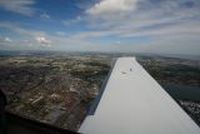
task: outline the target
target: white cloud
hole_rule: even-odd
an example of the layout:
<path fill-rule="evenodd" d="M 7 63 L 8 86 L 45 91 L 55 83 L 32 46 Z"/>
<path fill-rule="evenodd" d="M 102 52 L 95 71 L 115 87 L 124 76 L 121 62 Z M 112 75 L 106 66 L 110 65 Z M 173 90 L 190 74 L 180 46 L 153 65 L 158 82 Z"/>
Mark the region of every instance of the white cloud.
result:
<path fill-rule="evenodd" d="M 111 14 L 115 13 L 126 12 L 134 10 L 136 7 L 137 0 L 103 0 L 101 1 L 93 6 L 93 7 L 87 10 L 86 13 L 93 15 Z"/>
<path fill-rule="evenodd" d="M 55 35 L 62 36 L 66 36 L 67 34 L 65 32 L 59 31 L 55 33 L 57 34 Z"/>
<path fill-rule="evenodd" d="M 43 19 L 50 19 L 50 15 L 46 14 L 48 13 L 44 13 L 39 16 Z"/>
<path fill-rule="evenodd" d="M 51 43 L 53 43 L 45 37 L 41 36 L 37 36 L 39 37 L 36 37 L 36 41 L 42 45 L 43 46 L 51 47 Z"/>
<path fill-rule="evenodd" d="M 116 44 L 121 44 L 121 41 L 117 41 Z"/>
<path fill-rule="evenodd" d="M 14 23 L 8 22 L 0 22 L 0 28 L 4 28 L 8 29 L 16 34 L 18 34 L 25 37 L 29 36 L 34 37 L 39 35 L 40 36 L 44 36 L 46 33 L 42 31 L 38 31 L 29 29 L 29 30 L 23 28 L 19 26 Z"/>
<path fill-rule="evenodd" d="M 5 37 L 4 41 L 5 39 L 5 42 L 12 42 L 12 41 L 9 37 Z"/>
<path fill-rule="evenodd" d="M 13 40 L 9 37 L 1 37 L 0 35 L 0 48 L 2 49 L 13 48 L 14 47 L 13 43 Z"/>
<path fill-rule="evenodd" d="M 28 16 L 32 16 L 35 12 L 35 9 L 31 6 L 35 4 L 35 1 L 33 0 L 0 0 L 0 7 L 3 7 L 5 10 L 17 13 Z"/>
<path fill-rule="evenodd" d="M 12 43 L 14 41 L 9 37 L 0 37 L 0 42 L 6 44 Z"/>
<path fill-rule="evenodd" d="M 68 20 L 64 20 L 63 23 L 64 25 L 68 26 L 72 24 L 75 24 L 79 22 L 84 21 L 82 20 L 84 19 L 79 16 L 74 19 Z"/>

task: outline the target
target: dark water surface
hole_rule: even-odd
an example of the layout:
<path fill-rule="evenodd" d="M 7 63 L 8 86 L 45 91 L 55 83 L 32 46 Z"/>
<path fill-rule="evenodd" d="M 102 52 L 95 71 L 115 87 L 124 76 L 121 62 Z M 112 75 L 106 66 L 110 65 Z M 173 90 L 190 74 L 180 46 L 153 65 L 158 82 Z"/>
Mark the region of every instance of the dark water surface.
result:
<path fill-rule="evenodd" d="M 178 99 L 185 100 L 196 101 L 200 101 L 200 87 L 192 86 L 183 85 L 179 84 L 165 83 L 166 84 L 161 84 L 162 86 L 173 98 Z"/>

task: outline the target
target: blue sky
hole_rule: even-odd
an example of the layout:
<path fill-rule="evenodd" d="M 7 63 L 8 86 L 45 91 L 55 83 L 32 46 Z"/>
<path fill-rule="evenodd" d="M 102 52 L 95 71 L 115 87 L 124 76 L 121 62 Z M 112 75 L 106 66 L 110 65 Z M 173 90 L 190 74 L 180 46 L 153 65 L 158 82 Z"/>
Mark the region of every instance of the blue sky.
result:
<path fill-rule="evenodd" d="M 187 54 L 200 55 L 200 0 L 0 0 L 0 50 L 38 50 L 83 51 L 122 52 L 140 52 L 155 53 L 178 54 Z"/>

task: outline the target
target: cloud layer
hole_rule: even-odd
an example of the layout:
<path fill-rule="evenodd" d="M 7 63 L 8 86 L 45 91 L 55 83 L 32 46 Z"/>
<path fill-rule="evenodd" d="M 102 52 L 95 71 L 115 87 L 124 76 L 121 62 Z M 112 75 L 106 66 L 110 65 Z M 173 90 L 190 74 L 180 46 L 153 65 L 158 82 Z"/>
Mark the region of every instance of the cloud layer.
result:
<path fill-rule="evenodd" d="M 199 54 L 200 50 L 200 4 L 200 0 L 91 0 L 96 2 L 92 4 L 82 4 L 78 4 L 75 6 L 81 9 L 81 13 L 64 12 L 68 15 L 67 19 L 63 18 L 62 20 L 52 19 L 58 17 L 44 11 L 39 17 L 41 19 L 37 22 L 40 24 L 36 26 L 36 29 L 30 27 L 28 28 L 23 26 L 23 24 L 14 23 L 14 24 L 8 21 L 0 22 L 0 28 L 7 29 L 22 38 L 20 41 L 18 39 L 14 39 L 6 35 L 1 37 L 3 39 L 7 38 L 7 41 L 12 40 L 9 44 L 23 44 L 24 48 L 28 44 L 33 44 L 29 46 L 41 49 L 46 48 L 54 50 L 59 50 L 96 51 L 142 52 L 163 53 L 172 53 L 195 54 Z M 37 13 L 38 10 L 34 7 L 36 0 L 2 0 L 0 3 L 0 7 L 4 8 L 5 10 L 27 16 L 30 16 Z M 40 20 L 44 21 L 45 18 L 45 23 L 43 24 Z M 22 40 L 29 40 L 24 43 Z M 59 12 L 59 14 L 63 14 L 63 12 Z M 58 26 L 58 21 L 60 21 Z"/>
<path fill-rule="evenodd" d="M 35 13 L 35 9 L 32 7 L 35 3 L 35 1 L 33 0 L 1 0 L 0 3 L 0 7 L 4 8 L 4 9 L 12 12 L 17 13 L 24 15 L 30 16 L 34 14 Z"/>

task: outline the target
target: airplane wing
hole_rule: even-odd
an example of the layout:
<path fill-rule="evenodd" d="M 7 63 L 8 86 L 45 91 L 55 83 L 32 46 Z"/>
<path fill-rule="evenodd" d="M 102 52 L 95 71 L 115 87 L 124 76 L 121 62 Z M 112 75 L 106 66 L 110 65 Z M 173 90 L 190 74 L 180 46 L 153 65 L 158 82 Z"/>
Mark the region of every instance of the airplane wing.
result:
<path fill-rule="evenodd" d="M 93 134 L 200 134 L 200 129 L 195 123 L 185 112 L 173 99 L 161 86 L 157 83 L 133 57 L 127 57 L 123 58 L 118 58 L 116 61 L 109 78 L 102 93 L 101 93 L 94 111 L 88 114 L 81 126 L 79 130 L 80 133 Z"/>

